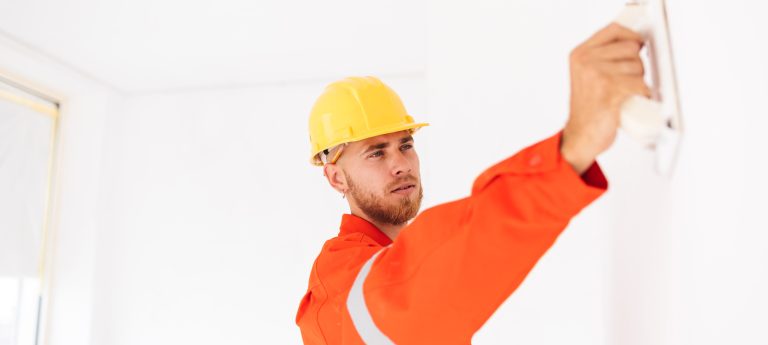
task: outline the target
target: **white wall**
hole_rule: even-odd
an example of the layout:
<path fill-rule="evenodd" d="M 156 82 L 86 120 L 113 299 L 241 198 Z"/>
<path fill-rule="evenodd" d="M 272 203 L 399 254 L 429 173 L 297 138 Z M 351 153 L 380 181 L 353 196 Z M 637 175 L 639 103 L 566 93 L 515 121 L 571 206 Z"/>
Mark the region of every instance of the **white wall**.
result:
<path fill-rule="evenodd" d="M 300 336 L 292 321 L 312 263 L 324 240 L 335 235 L 345 203 L 325 185 L 320 171 L 307 164 L 306 118 L 312 102 L 328 80 L 237 88 L 137 95 L 124 98 L 72 72 L 42 68 L 2 44 L 0 67 L 16 66 L 18 72 L 72 93 L 70 121 L 63 121 L 59 235 L 52 327 L 53 344 L 300 343 Z M 722 344 L 765 344 L 768 337 L 760 328 L 768 322 L 768 253 L 768 221 L 762 216 L 768 187 L 763 177 L 768 171 L 761 134 L 768 123 L 768 68 L 767 25 L 760 21 L 765 5 L 744 0 L 722 4 L 672 0 L 669 7 L 686 130 L 678 171 L 672 180 L 660 179 L 651 172 L 652 157 L 624 137 L 600 160 L 611 183 L 610 192 L 578 216 L 521 287 L 476 335 L 474 344 Z M 415 138 L 422 160 L 426 206 L 467 195 L 473 178 L 485 167 L 558 130 L 568 117 L 568 52 L 614 16 L 623 2 L 608 0 L 580 2 L 562 0 L 517 2 L 486 0 L 472 2 L 430 2 L 424 19 L 428 29 L 425 70 L 406 77 L 382 77 L 400 93 L 410 111 L 419 119 L 433 123 Z"/>

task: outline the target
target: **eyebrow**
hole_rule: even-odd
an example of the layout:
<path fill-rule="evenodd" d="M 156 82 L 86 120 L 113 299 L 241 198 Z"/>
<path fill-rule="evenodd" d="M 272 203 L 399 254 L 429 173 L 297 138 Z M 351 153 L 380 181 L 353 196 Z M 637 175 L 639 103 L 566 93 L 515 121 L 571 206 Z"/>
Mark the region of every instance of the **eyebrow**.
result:
<path fill-rule="evenodd" d="M 374 144 L 367 147 L 361 154 L 365 154 L 372 151 L 382 149 L 389 147 L 390 143 L 388 142 L 381 142 L 383 143 Z M 399 140 L 399 143 L 402 144 L 409 142 L 413 142 L 414 141 L 413 136 L 409 135 L 405 137 L 404 137 Z"/>

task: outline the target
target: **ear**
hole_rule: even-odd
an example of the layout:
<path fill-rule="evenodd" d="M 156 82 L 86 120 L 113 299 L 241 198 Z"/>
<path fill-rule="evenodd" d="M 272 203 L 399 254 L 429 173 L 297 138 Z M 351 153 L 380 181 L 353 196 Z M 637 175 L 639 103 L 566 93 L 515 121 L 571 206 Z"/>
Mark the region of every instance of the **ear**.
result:
<path fill-rule="evenodd" d="M 329 164 L 324 164 L 323 169 L 324 174 L 330 186 L 339 192 L 343 193 L 349 189 L 347 184 L 346 177 L 342 169 L 336 164 Z"/>

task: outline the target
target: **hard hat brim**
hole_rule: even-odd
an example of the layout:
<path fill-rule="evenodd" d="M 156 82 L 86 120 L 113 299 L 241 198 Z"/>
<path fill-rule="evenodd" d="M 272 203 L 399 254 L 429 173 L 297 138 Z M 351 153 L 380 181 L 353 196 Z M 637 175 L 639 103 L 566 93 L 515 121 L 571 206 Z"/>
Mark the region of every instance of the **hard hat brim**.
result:
<path fill-rule="evenodd" d="M 363 135 L 357 136 L 353 136 L 344 140 L 339 140 L 328 145 L 329 146 L 313 152 L 310 159 L 310 163 L 317 166 L 321 166 L 324 164 L 319 157 L 319 153 L 326 149 L 332 148 L 341 144 L 359 141 L 382 135 L 393 133 L 405 130 L 410 130 L 415 131 L 421 128 L 429 125 L 429 123 L 412 123 L 408 124 L 401 124 L 394 126 L 385 127 L 371 131 Z"/>

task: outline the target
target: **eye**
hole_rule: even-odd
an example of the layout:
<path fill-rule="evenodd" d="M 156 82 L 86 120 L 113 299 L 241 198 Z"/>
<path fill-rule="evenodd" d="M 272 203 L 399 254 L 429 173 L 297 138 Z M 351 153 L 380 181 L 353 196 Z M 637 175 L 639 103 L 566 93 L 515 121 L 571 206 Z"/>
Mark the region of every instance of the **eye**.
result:
<path fill-rule="evenodd" d="M 379 150 L 374 152 L 367 157 L 372 158 L 377 158 L 383 156 L 383 151 L 381 150 Z"/>
<path fill-rule="evenodd" d="M 402 151 L 408 150 L 413 148 L 413 145 L 411 144 L 405 144 L 401 146 L 400 149 Z"/>

